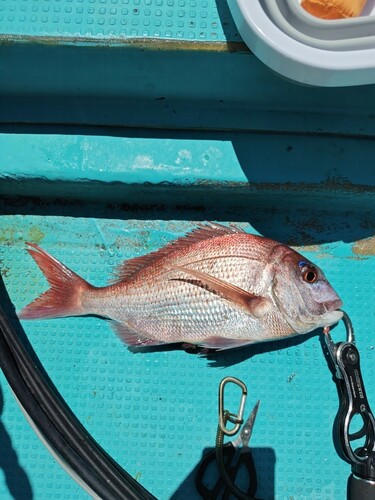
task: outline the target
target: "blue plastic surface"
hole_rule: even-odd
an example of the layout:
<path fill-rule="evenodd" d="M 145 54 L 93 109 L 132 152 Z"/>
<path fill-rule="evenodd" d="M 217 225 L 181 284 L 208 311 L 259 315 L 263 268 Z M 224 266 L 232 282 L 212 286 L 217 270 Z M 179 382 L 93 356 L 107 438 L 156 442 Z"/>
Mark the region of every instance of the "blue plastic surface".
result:
<path fill-rule="evenodd" d="M 225 1 L 203 0 L 112 0 L 108 1 L 98 0 L 66 0 L 62 2 L 58 0 L 47 1 L 37 0 L 31 3 L 23 1 L 0 0 L 0 33 L 4 35 L 35 37 L 51 36 L 55 38 L 77 39 L 81 38 L 109 40 L 116 38 L 137 37 L 145 38 L 149 37 L 170 39 L 171 38 L 196 41 L 239 40 L 239 36 Z"/>
<path fill-rule="evenodd" d="M 312 89 L 281 80 L 244 49 L 224 1 L 162 0 L 80 0 L 43 1 L 0 0 L 0 271 L 17 310 L 47 288 L 46 281 L 25 249 L 26 240 L 39 244 L 95 285 L 105 284 L 112 268 L 122 260 L 154 251 L 204 220 L 233 221 L 245 228 L 295 246 L 322 267 L 344 301 L 356 329 L 368 399 L 375 409 L 374 345 L 375 201 L 374 88 Z M 258 467 L 260 499 L 344 499 L 349 467 L 337 457 L 330 434 L 339 403 L 317 334 L 229 352 L 208 360 L 179 350 L 135 354 L 127 350 L 106 322 L 98 318 L 68 318 L 59 320 L 24 322 L 25 331 L 55 384 L 85 426 L 108 452 L 159 499 L 197 499 L 193 476 L 204 451 L 214 445 L 217 421 L 217 387 L 226 374 L 244 379 L 250 391 L 245 414 L 259 398 L 261 403 L 251 443 Z M 22 415 L 1 373 L 0 428 L 0 499 L 84 499 L 88 496 L 74 483 L 46 451 Z M 237 396 L 232 394 L 227 403 L 237 409 Z M 334 334 L 338 341 L 344 334 L 341 325 Z"/>
<path fill-rule="evenodd" d="M 374 325 L 374 173 L 370 159 L 374 146 L 361 139 L 289 136 L 250 134 L 243 138 L 242 154 L 235 154 L 233 146 L 241 143 L 235 133 L 226 141 L 219 135 L 204 139 L 189 133 L 190 140 L 177 133 L 162 137 L 116 137 L 80 134 L 76 135 L 3 134 L 0 161 L 2 171 L 0 233 L 1 273 L 17 310 L 47 288 L 46 281 L 25 249 L 25 241 L 36 242 L 95 285 L 104 285 L 111 270 L 119 261 L 152 251 L 194 227 L 197 221 L 208 219 L 237 222 L 247 229 L 290 243 L 322 267 L 342 298 L 355 326 L 369 402 L 374 408 Z M 330 435 L 338 406 L 336 391 L 317 334 L 238 350 L 207 359 L 178 350 L 133 354 L 122 344 L 105 320 L 97 318 L 68 318 L 48 321 L 23 322 L 25 331 L 56 385 L 81 420 L 102 446 L 159 499 L 198 499 L 194 486 L 194 473 L 204 451 L 214 445 L 217 420 L 217 387 L 224 375 L 240 377 L 250 388 L 245 414 L 259 398 L 261 403 L 251 443 L 254 448 L 259 476 L 259 498 L 317 498 L 333 500 L 344 497 L 350 467 L 338 458 Z M 0 383 L 5 403 L 1 417 L 4 440 L 0 497 L 5 498 L 32 498 L 26 493 L 32 489 L 33 498 L 86 498 L 86 494 L 57 466 L 24 420 L 2 376 Z M 228 396 L 228 405 L 237 409 L 237 393 Z M 345 335 L 342 325 L 333 334 L 339 340 Z M 23 481 L 12 483 L 13 474 L 22 474 Z M 362 160 L 356 169 L 351 167 L 358 154 Z M 312 154 L 301 168 L 307 150 Z"/>
<path fill-rule="evenodd" d="M 336 393 L 317 336 L 310 337 L 303 343 L 301 338 L 273 345 L 243 349 L 207 360 L 181 351 L 133 354 L 124 347 L 105 321 L 94 318 L 24 322 L 24 328 L 46 369 L 67 401 L 87 428 L 113 456 L 159 498 L 195 498 L 191 472 L 200 459 L 203 449 L 213 446 L 217 416 L 217 386 L 222 377 L 230 374 L 243 379 L 249 387 L 248 412 L 257 398 L 262 400 L 251 445 L 258 449 L 260 483 L 258 492 L 261 498 L 296 496 L 300 498 L 343 498 L 348 467 L 336 457 L 331 437 L 331 428 L 337 407 Z M 103 285 L 113 265 L 122 260 L 154 249 L 194 225 L 189 222 L 135 221 L 123 222 L 108 220 L 9 216 L 2 218 L 2 270 L 8 289 L 18 309 L 46 288 L 45 281 L 30 258 L 25 254 L 24 243 L 26 239 L 36 241 L 95 285 Z M 373 257 L 352 253 L 352 245 L 335 242 L 304 253 L 323 268 L 342 297 L 357 329 L 358 341 L 369 398 L 374 404 L 374 341 L 373 337 L 374 317 L 371 306 L 374 295 Z M 2 419 L 18 453 L 36 498 L 52 497 L 57 498 L 85 498 L 57 467 L 52 467 L 52 460 L 39 444 L 17 409 L 2 381 L 6 404 Z M 270 484 L 267 469 L 273 466 L 264 460 L 272 457 L 271 449 L 276 456 L 274 484 Z M 238 404 L 234 396 L 227 401 L 233 408 Z M 2 498 L 7 498 L 7 489 L 4 484 Z M 37 474 L 33 470 L 33 464 L 37 464 Z"/>
<path fill-rule="evenodd" d="M 292 84 L 275 74 L 249 51 L 239 36 L 225 0 L 97 0 L 66 0 L 46 1 L 0 0 L 0 123 L 79 124 L 177 129 L 224 130 L 279 130 L 285 132 L 355 134 L 374 137 L 374 86 L 334 89 L 309 88 Z"/>

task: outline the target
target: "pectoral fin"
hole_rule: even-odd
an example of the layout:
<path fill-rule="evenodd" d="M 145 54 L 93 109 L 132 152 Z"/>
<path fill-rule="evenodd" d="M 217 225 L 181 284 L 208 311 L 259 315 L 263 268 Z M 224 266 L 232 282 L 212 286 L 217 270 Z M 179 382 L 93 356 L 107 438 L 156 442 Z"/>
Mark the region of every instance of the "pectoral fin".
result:
<path fill-rule="evenodd" d="M 262 315 L 269 310 L 271 303 L 267 298 L 255 295 L 241 288 L 200 271 L 178 266 L 174 268 L 193 277 L 198 281 L 194 283 L 218 295 L 227 300 L 236 307 L 247 313 L 257 317 Z"/>

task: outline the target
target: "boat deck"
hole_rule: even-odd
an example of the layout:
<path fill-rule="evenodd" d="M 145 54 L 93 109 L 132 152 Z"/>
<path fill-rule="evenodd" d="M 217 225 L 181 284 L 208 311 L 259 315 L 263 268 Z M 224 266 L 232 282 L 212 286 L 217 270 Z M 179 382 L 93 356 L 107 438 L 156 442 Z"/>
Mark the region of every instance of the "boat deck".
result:
<path fill-rule="evenodd" d="M 26 250 L 26 241 L 37 243 L 95 285 L 104 285 L 117 263 L 157 249 L 206 220 L 236 223 L 247 230 L 290 244 L 319 265 L 341 297 L 355 327 L 369 403 L 375 408 L 375 313 L 375 250 L 374 87 L 327 89 L 298 86 L 273 74 L 242 44 L 224 1 L 149 0 L 24 2 L 0 1 L 0 264 L 2 277 L 17 310 L 47 288 L 47 283 Z M 332 426 L 339 405 L 336 390 L 323 353 L 320 333 L 231 351 L 206 358 L 176 348 L 143 353 L 129 352 L 105 321 L 99 318 L 67 318 L 23 323 L 23 329 L 58 389 L 90 433 L 125 468 L 159 499 L 198 499 L 193 478 L 203 453 L 214 446 L 217 421 L 217 391 L 220 380 L 229 374 L 245 381 L 250 391 L 245 414 L 261 399 L 252 441 L 259 480 L 257 499 L 344 499 L 350 467 L 337 456 L 332 440 Z M 42 445 L 20 411 L 4 378 L 1 374 L 0 467 L 0 497 L 6 499 L 85 499 L 87 495 L 60 467 Z M 342 324 L 332 332 L 336 340 L 345 338 Z M 237 409 L 237 394 L 230 394 L 227 402 Z"/>

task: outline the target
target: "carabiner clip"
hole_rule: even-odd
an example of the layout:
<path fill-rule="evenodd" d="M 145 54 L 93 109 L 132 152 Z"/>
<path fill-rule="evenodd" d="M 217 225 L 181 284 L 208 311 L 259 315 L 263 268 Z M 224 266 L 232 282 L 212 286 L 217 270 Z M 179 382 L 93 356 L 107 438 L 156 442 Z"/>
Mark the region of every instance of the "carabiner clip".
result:
<path fill-rule="evenodd" d="M 335 375 L 339 393 L 340 404 L 334 427 L 334 439 L 340 457 L 352 464 L 352 470 L 364 477 L 375 479 L 375 468 L 372 461 L 375 454 L 375 419 L 371 411 L 367 398 L 360 367 L 360 355 L 355 343 L 355 338 L 352 324 L 348 315 L 344 312 L 342 317 L 346 330 L 346 341 L 334 343 L 329 332 L 329 328 L 324 328 L 325 341 L 336 371 Z M 350 432 L 350 424 L 355 416 L 359 416 L 362 420 L 362 428 L 356 432 Z M 355 450 L 351 447 L 355 441 L 364 438 L 363 446 Z"/>
<path fill-rule="evenodd" d="M 332 360 L 336 368 L 338 368 L 337 363 L 337 351 L 340 343 L 335 344 L 330 334 L 330 328 L 326 326 L 323 330 L 325 341 L 327 347 Z M 344 323 L 346 331 L 346 343 L 349 343 L 355 345 L 355 338 L 353 326 L 351 321 L 348 315 L 345 311 L 342 311 L 343 315 L 342 319 Z M 339 369 L 337 374 L 338 378 L 342 378 Z"/>
<path fill-rule="evenodd" d="M 228 376 L 223 379 L 220 383 L 219 388 L 219 428 L 225 435 L 230 436 L 234 436 L 239 430 L 243 422 L 243 418 L 244 410 L 247 394 L 247 388 L 245 384 L 240 380 L 234 377 Z M 226 384 L 232 383 L 240 387 L 242 391 L 242 393 L 238 411 L 236 414 L 224 409 L 224 389 Z M 228 421 L 234 424 L 234 428 L 229 429 L 226 425 Z"/>

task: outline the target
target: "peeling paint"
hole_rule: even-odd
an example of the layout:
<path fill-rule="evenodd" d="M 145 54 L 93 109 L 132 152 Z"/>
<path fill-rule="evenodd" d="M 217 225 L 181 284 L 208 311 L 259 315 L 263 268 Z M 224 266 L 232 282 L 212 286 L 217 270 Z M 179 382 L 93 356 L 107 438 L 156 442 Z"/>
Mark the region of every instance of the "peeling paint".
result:
<path fill-rule="evenodd" d="M 0 234 L 0 244 L 11 246 L 15 246 L 17 243 L 25 241 L 30 241 L 37 244 L 41 242 L 45 235 L 45 233 L 41 230 L 39 226 L 31 226 L 25 233 L 21 227 L 14 226 L 10 227 L 1 227 Z M 14 221 L 10 222 L 14 224 Z"/>
<path fill-rule="evenodd" d="M 317 253 L 321 251 L 321 247 L 319 245 L 315 244 L 310 244 L 312 245 L 294 246 L 293 248 L 297 249 L 295 250 L 301 252 L 302 250 L 305 252 Z"/>
<path fill-rule="evenodd" d="M 17 239 L 22 239 L 22 235 L 21 237 L 17 237 L 17 235 L 18 231 L 14 228 L 10 227 L 5 227 L 1 229 L 0 234 L 0 243 L 3 244 L 12 244 Z"/>
<path fill-rule="evenodd" d="M 353 244 L 352 249 L 353 253 L 357 254 L 358 255 L 375 255 L 375 236 L 374 236 L 361 240 L 360 240 Z"/>
<path fill-rule="evenodd" d="M 7 267 L 5 265 L 4 267 L 2 262 L 0 262 L 0 274 L 5 278 L 9 278 L 11 274 L 10 271 L 11 270 Z"/>
<path fill-rule="evenodd" d="M 176 165 L 181 165 L 181 163 L 183 163 L 187 161 L 191 161 L 192 157 L 192 152 L 186 149 L 182 149 L 178 151 L 178 155 L 176 160 L 175 161 Z"/>
<path fill-rule="evenodd" d="M 29 229 L 28 236 L 28 237 L 32 242 L 37 244 L 41 242 L 45 235 L 43 231 L 37 226 L 33 226 Z"/>
<path fill-rule="evenodd" d="M 95 49 L 99 48 L 137 48 L 142 50 L 167 51 L 189 51 L 226 52 L 231 53 L 238 52 L 251 53 L 249 49 L 245 43 L 241 41 L 216 41 L 208 42 L 184 40 L 177 40 L 165 38 L 153 37 L 103 37 L 69 36 L 67 35 L 58 37 L 52 36 L 15 35 L 11 34 L 0 34 L 0 45 L 10 46 L 19 43 L 30 43 L 41 45 L 50 46 L 79 45 Z"/>

